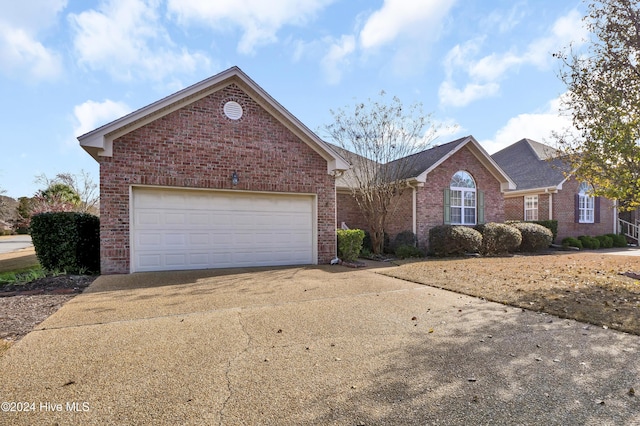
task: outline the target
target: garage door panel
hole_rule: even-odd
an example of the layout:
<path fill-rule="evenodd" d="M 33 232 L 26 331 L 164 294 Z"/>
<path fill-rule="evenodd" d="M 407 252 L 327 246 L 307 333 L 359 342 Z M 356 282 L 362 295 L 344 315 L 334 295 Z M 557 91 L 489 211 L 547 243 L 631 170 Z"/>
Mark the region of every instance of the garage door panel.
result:
<path fill-rule="evenodd" d="M 134 188 L 132 236 L 132 262 L 134 271 L 217 268 L 227 267 L 308 264 L 315 262 L 314 231 L 314 204 L 312 196 L 277 194 L 236 193 L 142 188 Z"/>

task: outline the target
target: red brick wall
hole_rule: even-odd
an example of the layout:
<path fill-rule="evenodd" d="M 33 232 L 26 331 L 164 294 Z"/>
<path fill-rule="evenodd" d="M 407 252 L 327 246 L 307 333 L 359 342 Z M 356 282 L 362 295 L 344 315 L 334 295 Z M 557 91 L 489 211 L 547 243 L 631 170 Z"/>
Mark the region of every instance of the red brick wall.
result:
<path fill-rule="evenodd" d="M 431 228 L 444 223 L 443 212 L 443 189 L 449 187 L 452 176 L 460 169 L 469 172 L 476 181 L 477 189 L 485 193 L 485 222 L 504 222 L 504 201 L 500 188 L 500 182 L 482 165 L 471 151 L 464 147 L 429 174 L 424 187 L 417 188 L 417 235 L 420 246 L 426 248 L 428 241 L 428 233 Z M 407 230 L 412 230 L 413 226 L 412 217 L 413 203 L 411 190 L 406 190 L 398 201 L 395 212 L 387 221 L 386 229 L 392 240 L 397 233 Z M 338 194 L 338 226 L 342 220 L 353 228 L 352 224 L 362 223 L 355 203 L 348 194 Z"/>
<path fill-rule="evenodd" d="M 524 197 L 517 197 L 505 199 L 504 203 L 505 207 L 505 220 L 524 220 Z"/>
<path fill-rule="evenodd" d="M 428 175 L 424 188 L 418 188 L 417 219 L 417 234 L 420 245 L 427 249 L 429 231 L 432 227 L 444 224 L 444 200 L 443 189 L 449 187 L 452 176 L 459 170 L 468 172 L 475 179 L 477 191 L 484 191 L 485 205 L 485 222 L 503 222 L 505 217 L 504 208 L 504 199 L 500 187 L 500 182 L 487 170 L 467 147 L 463 147 Z"/>
<path fill-rule="evenodd" d="M 581 223 L 575 223 L 575 194 L 577 194 L 580 183 L 574 179 L 570 179 L 563 184 L 562 189 L 557 194 L 553 194 L 553 218 L 558 220 L 558 234 L 556 242 L 560 242 L 564 238 L 570 236 L 576 237 L 582 235 L 595 236 L 613 232 L 614 210 L 612 201 L 601 197 L 600 200 L 600 223 L 587 224 Z"/>
<path fill-rule="evenodd" d="M 113 157 L 102 157 L 100 162 L 101 216 L 101 265 L 103 274 L 130 272 L 129 221 L 129 193 L 131 185 L 151 185 L 195 188 L 228 189 L 251 191 L 296 192 L 317 194 L 318 218 L 318 263 L 328 263 L 336 254 L 335 229 L 335 191 L 334 178 L 327 174 L 327 162 L 250 98 L 237 85 L 232 85 L 116 139 L 113 144 Z M 227 119 L 221 110 L 227 100 L 234 100 L 243 106 L 244 114 L 240 120 L 234 121 Z M 241 180 L 237 186 L 232 186 L 230 176 L 236 170 Z"/>
<path fill-rule="evenodd" d="M 340 228 L 343 222 L 351 229 L 358 229 L 369 230 L 369 229 L 357 203 L 351 193 L 345 192 L 337 192 L 337 227 Z"/>

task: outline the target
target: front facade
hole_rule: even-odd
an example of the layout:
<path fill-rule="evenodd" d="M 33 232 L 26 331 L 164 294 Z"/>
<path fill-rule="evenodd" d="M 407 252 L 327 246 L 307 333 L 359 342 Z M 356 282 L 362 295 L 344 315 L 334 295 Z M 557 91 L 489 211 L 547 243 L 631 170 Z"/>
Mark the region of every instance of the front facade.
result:
<path fill-rule="evenodd" d="M 81 145 L 100 163 L 101 221 L 101 268 L 103 274 L 164 270 L 328 263 L 335 255 L 335 174 L 348 168 L 348 164 L 236 67 L 226 71 L 80 137 Z"/>
<path fill-rule="evenodd" d="M 433 148 L 416 155 L 415 176 L 407 176 L 407 180 L 410 185 L 398 196 L 392 207 L 392 211 L 385 224 L 385 231 L 393 239 L 399 232 L 410 231 L 415 232 L 420 247 L 427 249 L 429 229 L 439 225 L 452 224 L 472 226 L 483 223 L 504 221 L 504 203 L 503 192 L 516 186 L 472 136 L 468 136 Z M 368 229 L 353 198 L 346 182 L 338 181 L 338 223 L 344 223 L 351 228 Z"/>
<path fill-rule="evenodd" d="M 614 202 L 602 197 L 594 197 L 590 195 L 591 188 L 587 183 L 578 181 L 573 177 L 565 164 L 558 158 L 558 154 L 553 148 L 528 139 L 523 139 L 493 155 L 494 160 L 511 176 L 517 185 L 515 190 L 505 192 L 505 219 L 530 221 L 547 220 L 557 220 L 558 228 L 557 243 L 566 237 L 577 237 L 583 235 L 595 236 L 617 232 L 617 213 Z"/>

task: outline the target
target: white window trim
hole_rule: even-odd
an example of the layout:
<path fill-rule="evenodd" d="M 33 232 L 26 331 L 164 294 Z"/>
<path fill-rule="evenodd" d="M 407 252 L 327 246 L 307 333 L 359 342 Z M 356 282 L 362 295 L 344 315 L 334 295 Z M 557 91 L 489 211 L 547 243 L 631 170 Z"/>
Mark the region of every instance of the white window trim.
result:
<path fill-rule="evenodd" d="M 456 187 L 450 186 L 451 195 L 450 202 L 450 209 L 451 225 L 477 225 L 477 206 L 478 202 L 477 197 L 477 185 L 471 174 L 463 170 L 454 173 L 454 177 L 459 172 L 465 172 L 472 180 L 475 188 L 461 187 Z M 473 193 L 474 201 L 474 207 L 469 207 L 465 206 L 464 203 L 466 193 Z M 465 222 L 465 210 L 469 210 L 473 208 L 474 218 L 472 223 Z M 461 205 L 453 205 L 453 192 L 460 191 L 460 199 Z M 456 223 L 453 219 L 453 208 L 460 209 L 460 215 L 461 221 Z"/>
<path fill-rule="evenodd" d="M 535 195 L 529 195 L 524 197 L 524 221 L 535 221 L 539 220 L 539 214 L 538 216 L 539 208 L 539 199 L 537 194 Z M 528 212 L 534 216 L 535 217 L 528 217 Z M 532 205 L 528 207 L 528 201 Z"/>
<path fill-rule="evenodd" d="M 579 197 L 579 223 L 595 223 L 595 197 L 588 195 L 587 190 L 587 185 L 581 184 L 580 188 Z"/>

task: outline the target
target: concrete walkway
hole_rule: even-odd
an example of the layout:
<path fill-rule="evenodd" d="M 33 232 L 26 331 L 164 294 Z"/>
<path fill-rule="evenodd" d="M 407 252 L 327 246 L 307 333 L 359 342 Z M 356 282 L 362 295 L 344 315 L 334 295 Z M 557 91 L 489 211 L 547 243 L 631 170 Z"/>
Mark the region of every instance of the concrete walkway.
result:
<path fill-rule="evenodd" d="M 375 269 L 357 270 L 336 266 L 137 274 L 101 277 L 84 293 L 71 301 L 0 358 L 0 398 L 3 402 L 0 424 L 25 425 L 37 424 L 284 425 L 419 425 L 496 424 L 631 425 L 640 423 L 640 396 L 630 395 L 640 391 L 640 337 L 492 303 L 375 274 Z M 25 401 L 32 412 L 6 412 L 10 408 L 25 410 Z"/>

